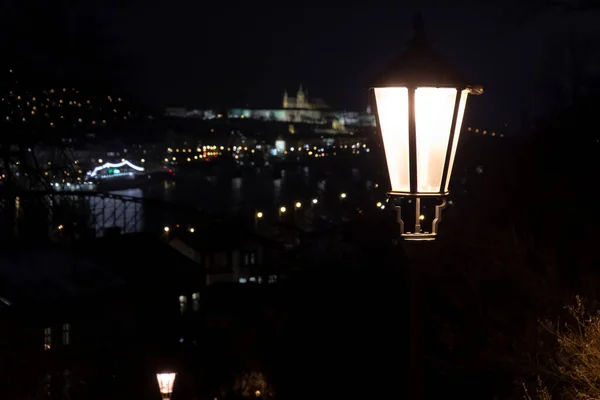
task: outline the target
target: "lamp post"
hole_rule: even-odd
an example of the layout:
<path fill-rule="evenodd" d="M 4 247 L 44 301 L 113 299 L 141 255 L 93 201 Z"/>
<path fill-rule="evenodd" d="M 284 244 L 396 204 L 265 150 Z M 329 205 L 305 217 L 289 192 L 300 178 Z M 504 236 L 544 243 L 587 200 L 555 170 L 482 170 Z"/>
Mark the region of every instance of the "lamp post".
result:
<path fill-rule="evenodd" d="M 288 209 L 284 206 L 281 206 L 278 211 L 278 215 L 280 220 L 282 219 L 283 215 L 287 210 Z"/>
<path fill-rule="evenodd" d="M 157 373 L 157 378 L 159 389 L 161 395 L 164 400 L 170 400 L 173 390 L 174 382 L 176 377 L 176 373 L 170 372 Z"/>
<path fill-rule="evenodd" d="M 255 212 L 255 229 L 259 228 L 258 227 L 259 220 L 263 218 L 264 214 L 262 213 L 264 212 L 259 211 Z"/>
<path fill-rule="evenodd" d="M 448 63 L 434 51 L 427 37 L 422 19 L 417 17 L 414 24 L 415 35 L 408 45 L 406 50 L 373 85 L 375 98 L 377 122 L 382 137 L 391 186 L 388 196 L 395 200 L 402 198 L 412 198 L 415 208 L 415 228 L 413 233 L 405 232 L 398 201 L 393 202 L 397 208 L 401 236 L 407 240 L 435 240 L 442 211 L 445 207 L 464 114 L 469 94 L 483 94 L 483 88 L 469 84 L 463 77 L 449 67 Z M 421 232 L 421 198 L 440 198 L 442 203 L 436 206 L 431 232 Z"/>
<path fill-rule="evenodd" d="M 427 37 L 421 16 L 414 19 L 414 37 L 408 43 L 406 50 L 372 85 L 375 99 L 377 123 L 382 138 L 391 187 L 388 195 L 397 209 L 401 238 L 412 241 L 431 241 L 436 239 L 442 211 L 445 207 L 464 114 L 469 94 L 481 95 L 484 89 L 469 84 L 462 76 L 449 67 L 448 63 L 434 51 Z M 419 265 L 418 257 L 432 252 L 431 248 L 425 249 L 415 243 L 406 249 L 411 257 L 409 268 L 409 305 L 410 309 L 409 324 L 410 345 L 409 352 L 409 399 L 414 400 L 423 398 L 422 340 L 421 304 L 420 281 L 419 276 L 426 265 Z M 408 198 L 415 208 L 415 232 L 404 232 L 399 199 Z M 421 227 L 425 217 L 421 212 L 421 198 L 442 199 L 435 207 L 435 216 L 432 222 L 431 232 L 424 232 Z"/>

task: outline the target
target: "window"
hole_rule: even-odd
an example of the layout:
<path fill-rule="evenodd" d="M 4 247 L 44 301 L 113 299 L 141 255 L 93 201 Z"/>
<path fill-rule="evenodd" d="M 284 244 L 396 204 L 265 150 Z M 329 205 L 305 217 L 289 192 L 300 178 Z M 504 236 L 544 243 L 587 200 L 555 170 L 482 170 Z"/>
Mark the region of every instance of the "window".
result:
<path fill-rule="evenodd" d="M 183 314 L 185 313 L 187 306 L 187 296 L 182 295 L 180 296 L 179 297 L 179 303 L 180 313 Z"/>
<path fill-rule="evenodd" d="M 69 345 L 70 343 L 70 324 L 68 323 L 64 323 L 62 326 L 62 344 L 65 345 Z"/>
<path fill-rule="evenodd" d="M 244 255 L 244 264 L 245 266 L 254 265 L 256 264 L 256 253 L 254 252 L 246 252 Z"/>
<path fill-rule="evenodd" d="M 51 342 L 52 330 L 49 326 L 48 328 L 44 328 L 44 350 L 50 350 L 51 348 Z"/>
<path fill-rule="evenodd" d="M 200 310 L 200 293 L 198 292 L 192 294 L 193 304 L 193 311 L 197 312 L 198 311 Z"/>

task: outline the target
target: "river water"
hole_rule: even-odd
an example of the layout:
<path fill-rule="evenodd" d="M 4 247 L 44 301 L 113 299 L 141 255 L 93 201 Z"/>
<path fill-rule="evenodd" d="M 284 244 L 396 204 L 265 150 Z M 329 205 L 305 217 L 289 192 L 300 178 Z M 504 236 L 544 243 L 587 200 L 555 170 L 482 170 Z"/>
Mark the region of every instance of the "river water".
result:
<path fill-rule="evenodd" d="M 211 215 L 230 215 L 252 219 L 257 212 L 261 212 L 265 221 L 285 218 L 293 213 L 305 212 L 310 209 L 315 209 L 321 214 L 334 218 L 342 212 L 355 209 L 361 212 L 382 214 L 381 202 L 385 206 L 385 194 L 387 190 L 387 174 L 385 170 L 374 168 L 375 163 L 366 156 L 326 162 L 314 160 L 310 165 L 292 164 L 282 168 L 249 168 L 235 171 L 187 172 L 178 173 L 174 180 L 157 180 L 138 188 L 114 191 L 109 193 L 123 196 L 161 200 L 173 206 L 180 206 L 203 211 Z M 123 223 L 116 223 L 127 232 L 139 231 L 150 225 L 168 224 L 175 221 L 158 221 L 161 217 L 149 210 L 148 206 L 142 205 L 144 216 L 140 221 L 127 227 L 122 227 Z M 128 210 L 120 210 L 119 214 L 127 213 L 133 220 L 133 213 L 141 210 L 132 208 Z M 100 204 L 91 200 L 90 204 L 95 213 L 99 213 Z M 281 215 L 280 208 L 285 206 L 286 212 Z M 115 199 L 115 208 L 121 207 Z"/>

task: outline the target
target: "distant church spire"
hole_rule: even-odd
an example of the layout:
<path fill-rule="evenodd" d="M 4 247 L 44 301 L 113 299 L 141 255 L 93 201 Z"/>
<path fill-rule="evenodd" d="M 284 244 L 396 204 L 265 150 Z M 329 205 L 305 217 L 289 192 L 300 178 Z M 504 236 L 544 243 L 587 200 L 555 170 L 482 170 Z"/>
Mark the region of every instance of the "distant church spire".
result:
<path fill-rule="evenodd" d="M 306 99 L 305 93 L 303 90 L 302 84 L 301 83 L 299 89 L 297 93 L 296 100 L 295 108 L 304 108 Z"/>

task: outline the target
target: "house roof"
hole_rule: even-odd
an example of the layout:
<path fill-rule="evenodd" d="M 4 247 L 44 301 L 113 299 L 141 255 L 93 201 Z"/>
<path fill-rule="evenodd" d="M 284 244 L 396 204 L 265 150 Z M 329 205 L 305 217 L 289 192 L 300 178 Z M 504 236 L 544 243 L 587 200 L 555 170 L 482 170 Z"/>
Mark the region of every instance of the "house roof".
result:
<path fill-rule="evenodd" d="M 11 253 L 0 256 L 0 308 L 21 303 L 44 302 L 81 296 L 125 286 L 134 288 L 158 285 L 168 286 L 178 281 L 185 281 L 198 276 L 197 264 L 154 237 L 142 234 L 119 235 L 65 245 L 57 244 L 49 244 L 33 248 L 17 247 Z"/>
<path fill-rule="evenodd" d="M 277 249 L 282 249 L 283 245 L 276 241 L 255 233 L 247 227 L 241 224 L 220 223 L 216 223 L 205 227 L 196 229 L 194 233 L 186 232 L 176 232 L 174 238 L 199 252 L 210 251 L 225 251 L 240 248 L 249 243 L 258 243 L 266 247 Z"/>

